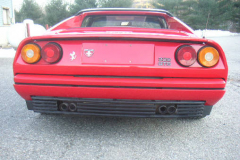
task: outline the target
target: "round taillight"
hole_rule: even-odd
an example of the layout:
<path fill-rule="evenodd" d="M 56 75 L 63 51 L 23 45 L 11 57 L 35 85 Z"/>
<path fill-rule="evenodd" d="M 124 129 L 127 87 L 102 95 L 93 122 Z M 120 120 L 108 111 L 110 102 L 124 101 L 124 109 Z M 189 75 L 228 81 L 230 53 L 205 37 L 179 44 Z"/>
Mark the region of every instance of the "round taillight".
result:
<path fill-rule="evenodd" d="M 218 51 L 214 48 L 209 46 L 205 46 L 201 48 L 198 53 L 198 61 L 202 66 L 207 67 L 212 67 L 216 65 L 218 63 L 219 59 L 219 55 Z"/>
<path fill-rule="evenodd" d="M 48 63 L 55 63 L 59 61 L 61 59 L 62 55 L 62 49 L 60 45 L 56 43 L 51 42 L 47 44 L 42 48 L 41 53 L 43 60 L 47 62 Z"/>
<path fill-rule="evenodd" d="M 188 45 L 184 45 L 180 47 L 179 47 L 176 52 L 175 57 L 178 63 L 183 66 L 188 67 L 194 64 L 197 58 L 197 54 L 194 48 Z"/>
<path fill-rule="evenodd" d="M 40 52 L 40 47 L 36 44 L 27 44 L 22 48 L 21 52 L 21 56 L 23 60 L 27 63 L 31 63 L 29 64 L 35 63 L 39 61 L 41 57 Z"/>

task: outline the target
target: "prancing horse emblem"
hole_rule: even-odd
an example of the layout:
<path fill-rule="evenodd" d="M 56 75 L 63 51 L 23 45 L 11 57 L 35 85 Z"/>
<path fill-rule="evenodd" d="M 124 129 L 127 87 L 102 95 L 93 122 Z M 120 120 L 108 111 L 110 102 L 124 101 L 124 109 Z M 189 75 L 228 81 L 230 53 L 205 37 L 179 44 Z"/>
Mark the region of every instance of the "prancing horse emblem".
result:
<path fill-rule="evenodd" d="M 87 57 L 91 57 L 94 53 L 94 49 L 84 49 L 84 53 Z"/>
<path fill-rule="evenodd" d="M 76 59 L 77 56 L 74 51 L 71 53 L 70 54 L 71 58 L 70 58 L 72 62 L 75 58 Z"/>

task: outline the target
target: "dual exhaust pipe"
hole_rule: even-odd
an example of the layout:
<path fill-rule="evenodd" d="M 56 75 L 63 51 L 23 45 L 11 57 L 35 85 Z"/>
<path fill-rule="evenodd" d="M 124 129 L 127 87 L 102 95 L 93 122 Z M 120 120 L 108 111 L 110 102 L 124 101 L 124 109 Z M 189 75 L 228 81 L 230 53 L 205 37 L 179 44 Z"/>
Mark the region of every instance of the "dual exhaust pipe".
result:
<path fill-rule="evenodd" d="M 157 111 L 158 113 L 163 115 L 166 114 L 171 114 L 171 115 L 176 113 L 177 111 L 177 107 L 176 109 L 175 105 L 168 105 L 170 106 L 164 105 L 160 105 L 157 109 Z M 68 112 L 68 111 L 72 112 L 76 112 L 77 110 L 77 105 L 74 103 L 68 103 L 64 102 L 59 105 L 59 110 L 62 111 Z"/>
<path fill-rule="evenodd" d="M 175 114 L 177 112 L 177 108 L 173 105 L 165 106 L 167 105 L 162 105 L 158 107 L 158 113 L 163 114 L 163 115 L 166 114 Z"/>
<path fill-rule="evenodd" d="M 77 110 L 77 105 L 74 103 L 69 103 L 63 102 L 65 103 L 61 103 L 59 106 L 59 110 L 61 111 L 65 111 L 76 112 Z"/>

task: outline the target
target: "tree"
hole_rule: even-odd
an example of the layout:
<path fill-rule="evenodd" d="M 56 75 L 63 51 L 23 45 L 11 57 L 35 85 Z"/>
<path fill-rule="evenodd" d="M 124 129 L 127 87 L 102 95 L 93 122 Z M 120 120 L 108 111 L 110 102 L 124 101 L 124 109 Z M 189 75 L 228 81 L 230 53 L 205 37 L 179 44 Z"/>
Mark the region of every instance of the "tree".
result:
<path fill-rule="evenodd" d="M 179 17 L 179 13 L 180 7 L 182 3 L 183 0 L 156 0 L 152 2 L 153 6 L 155 6 L 155 8 L 165 9 L 166 10 L 170 12 L 176 16 Z"/>
<path fill-rule="evenodd" d="M 235 29 L 237 29 L 234 31 L 240 32 L 240 1 L 234 1 L 233 3 L 232 1 L 231 12 L 231 19 L 233 23 Z"/>
<path fill-rule="evenodd" d="M 45 15 L 46 23 L 51 26 L 54 25 L 59 22 L 65 19 L 70 15 L 68 11 L 67 10 L 67 4 L 63 3 L 62 0 L 51 0 L 50 3 L 45 6 L 46 16 Z"/>
<path fill-rule="evenodd" d="M 154 0 L 153 5 L 157 8 L 165 9 L 171 12 L 176 16 L 178 17 L 194 29 L 205 29 L 208 20 L 208 24 L 207 28 L 210 29 L 228 29 L 228 20 L 229 22 L 231 16 L 230 15 L 231 7 L 232 3 L 229 3 L 229 0 Z"/>
<path fill-rule="evenodd" d="M 133 0 L 98 0 L 98 6 L 101 8 L 131 8 L 133 3 Z"/>
<path fill-rule="evenodd" d="M 20 11 L 14 10 L 15 14 L 15 21 L 20 23 L 21 21 L 22 23 L 22 13 Z"/>
<path fill-rule="evenodd" d="M 79 11 L 83 9 L 93 8 L 97 8 L 97 5 L 96 0 L 75 0 L 74 3 L 75 4 L 70 5 L 70 13 L 73 15 L 77 13 Z"/>
<path fill-rule="evenodd" d="M 35 1 L 36 0 L 24 0 L 21 8 L 19 12 L 15 11 L 16 15 L 15 20 L 17 22 L 21 22 L 25 19 L 31 19 L 35 22 L 33 23 L 42 24 L 43 24 L 44 17 L 42 16 L 44 16 L 42 10 L 39 6 Z"/>

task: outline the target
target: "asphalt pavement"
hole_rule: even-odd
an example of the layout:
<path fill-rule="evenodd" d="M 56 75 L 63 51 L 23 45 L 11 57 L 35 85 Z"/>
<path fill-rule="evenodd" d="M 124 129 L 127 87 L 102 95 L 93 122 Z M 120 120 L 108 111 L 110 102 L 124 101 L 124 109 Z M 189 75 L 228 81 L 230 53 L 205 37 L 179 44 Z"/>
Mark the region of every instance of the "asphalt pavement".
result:
<path fill-rule="evenodd" d="M 44 115 L 27 110 L 25 102 L 15 91 L 13 85 L 12 58 L 0 58 L 0 160 L 15 159 L 100 159 L 122 159 L 126 160 L 139 159 L 188 159 L 196 159 L 200 160 L 213 159 L 231 159 L 233 160 L 240 159 L 240 60 L 240 36 L 233 36 L 231 37 L 224 37 L 212 38 L 222 46 L 226 54 L 229 66 L 229 79 L 227 85 L 227 91 L 225 95 L 214 107 L 210 115 L 202 119 L 174 119 L 126 118 L 92 117 L 53 115 Z"/>

